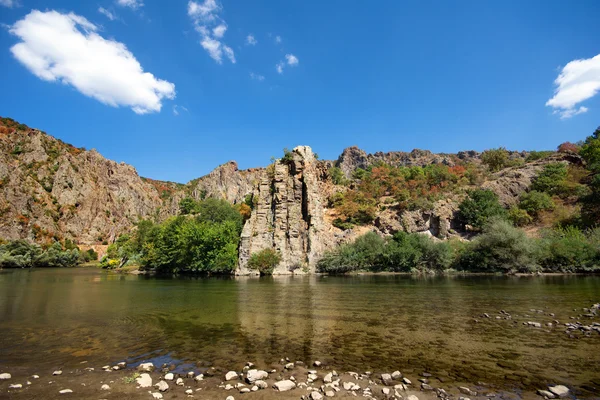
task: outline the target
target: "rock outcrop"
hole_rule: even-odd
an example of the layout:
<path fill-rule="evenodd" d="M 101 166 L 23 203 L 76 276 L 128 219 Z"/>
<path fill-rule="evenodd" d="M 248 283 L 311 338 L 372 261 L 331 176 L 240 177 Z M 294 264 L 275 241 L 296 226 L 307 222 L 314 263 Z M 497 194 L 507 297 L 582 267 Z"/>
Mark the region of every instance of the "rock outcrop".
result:
<path fill-rule="evenodd" d="M 325 222 L 323 216 L 324 202 L 320 194 L 318 178 L 320 173 L 318 164 L 310 147 L 300 146 L 294 149 L 289 160 L 278 161 L 260 173 L 254 193 L 258 200 L 256 207 L 243 229 L 239 251 L 239 263 L 237 274 L 253 274 L 258 273 L 247 268 L 247 261 L 253 253 L 266 249 L 273 249 L 281 253 L 282 259 L 273 274 L 305 273 L 314 272 L 318 258 L 333 239 L 332 229 Z"/>

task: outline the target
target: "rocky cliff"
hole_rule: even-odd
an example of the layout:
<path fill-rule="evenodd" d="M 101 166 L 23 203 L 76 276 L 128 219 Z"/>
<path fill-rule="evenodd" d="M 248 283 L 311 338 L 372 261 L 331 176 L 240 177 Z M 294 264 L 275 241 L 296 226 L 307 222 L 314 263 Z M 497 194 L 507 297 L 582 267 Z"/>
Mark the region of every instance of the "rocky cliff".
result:
<path fill-rule="evenodd" d="M 283 262 L 275 269 L 275 274 L 306 273 L 314 271 L 316 263 L 325 250 L 373 229 L 383 235 L 399 231 L 418 232 L 442 239 L 461 234 L 457 216 L 458 205 L 465 195 L 451 194 L 426 209 L 406 210 L 380 204 L 373 225 L 344 230 L 333 226 L 334 210 L 328 207 L 329 198 L 337 192 L 348 190 L 348 186 L 334 185 L 328 171 L 335 164 L 349 178 L 355 170 L 383 162 L 395 166 L 441 164 L 452 166 L 465 162 L 476 165 L 481 163 L 479 153 L 471 151 L 454 154 L 437 154 L 421 150 L 368 154 L 355 146 L 345 149 L 337 161 L 318 161 L 309 146 L 300 146 L 266 168 L 240 170 L 234 161 L 223 164 L 207 175 L 185 184 L 158 181 L 140 177 L 132 166 L 104 159 L 97 151 L 76 148 L 42 132 L 5 118 L 0 119 L 0 239 L 25 238 L 36 242 L 70 239 L 82 245 L 93 246 L 110 243 L 120 234 L 130 231 L 142 217 L 160 221 L 177 214 L 180 200 L 188 196 L 198 199 L 209 197 L 221 198 L 233 203 L 241 203 L 248 195 L 252 196 L 254 207 L 242 230 L 237 274 L 255 273 L 247 268 L 248 259 L 254 253 L 266 248 L 278 250 Z M 520 194 L 527 190 L 544 165 L 550 162 L 581 163 L 577 156 L 556 154 L 548 158 L 502 170 L 487 177 L 479 186 L 495 191 L 506 206 L 515 204 Z M 524 152 L 510 152 L 512 160 L 523 160 L 528 154 Z"/>
<path fill-rule="evenodd" d="M 294 149 L 286 162 L 277 162 L 265 170 L 260 171 L 253 194 L 258 200 L 250 218 L 244 226 L 240 243 L 238 274 L 246 274 L 257 273 L 247 268 L 247 262 L 251 254 L 267 248 L 276 250 L 282 255 L 282 260 L 275 270 L 274 274 L 301 273 L 314 272 L 317 260 L 327 246 L 335 243 L 333 227 L 325 222 L 323 215 L 324 203 L 319 185 L 319 179 L 322 175 L 319 165 L 310 147 L 300 146 Z"/>

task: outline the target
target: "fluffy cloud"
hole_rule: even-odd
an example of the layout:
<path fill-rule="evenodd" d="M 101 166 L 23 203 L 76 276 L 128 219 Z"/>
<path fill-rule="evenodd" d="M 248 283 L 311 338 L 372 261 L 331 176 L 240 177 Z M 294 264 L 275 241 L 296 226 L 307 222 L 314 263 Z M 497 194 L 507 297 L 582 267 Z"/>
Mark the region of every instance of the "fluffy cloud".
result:
<path fill-rule="evenodd" d="M 254 72 L 250 72 L 250 78 L 254 80 L 263 81 L 265 80 L 265 78 L 264 76 L 259 74 L 255 74 Z"/>
<path fill-rule="evenodd" d="M 227 29 L 227 25 L 223 19 L 218 15 L 221 10 L 220 5 L 214 0 L 204 0 L 204 2 L 198 2 L 191 0 L 188 3 L 188 15 L 192 20 L 195 29 L 201 36 L 200 44 L 217 63 L 221 64 L 224 54 L 232 63 L 236 63 L 235 55 L 233 49 L 225 44 L 221 39 L 223 38 Z"/>
<path fill-rule="evenodd" d="M 257 40 L 255 38 L 252 34 L 249 34 L 246 38 L 246 43 L 253 46 L 257 44 Z"/>
<path fill-rule="evenodd" d="M 134 9 L 134 10 L 144 6 L 144 4 L 142 0 L 116 0 L 117 4 L 124 7 L 128 7 Z"/>
<path fill-rule="evenodd" d="M 108 10 L 102 7 L 98 7 L 98 12 L 106 16 L 109 20 L 113 21 L 113 20 L 117 19 L 117 16 L 115 14 Z"/>
<path fill-rule="evenodd" d="M 299 60 L 295 55 L 291 54 L 286 54 L 285 57 L 285 61 L 280 61 L 280 62 L 276 64 L 276 70 L 279 74 L 283 74 L 284 68 L 284 67 L 289 66 L 294 67 L 298 65 L 299 64 Z"/>
<path fill-rule="evenodd" d="M 587 112 L 589 108 L 582 106 L 577 107 L 579 103 L 589 99 L 596 95 L 600 90 L 600 54 L 592 58 L 586 59 L 573 60 L 566 65 L 554 82 L 557 87 L 554 96 L 546 102 L 546 106 L 554 107 L 554 113 L 560 115 L 561 119 L 566 119 L 579 114 Z"/>
<path fill-rule="evenodd" d="M 0 5 L 6 7 L 10 8 L 15 7 L 18 5 L 17 1 L 15 0 L 0 0 Z"/>
<path fill-rule="evenodd" d="M 298 65 L 299 61 L 297 57 L 295 55 L 291 54 L 286 54 L 285 57 L 288 64 L 288 65 L 293 66 L 294 66 Z"/>
<path fill-rule="evenodd" d="M 21 40 L 11 48 L 13 56 L 36 76 L 45 81 L 58 82 L 70 85 L 83 94 L 113 107 L 125 106 L 140 114 L 160 112 L 163 99 L 175 99 L 175 85 L 167 81 L 155 78 L 153 74 L 144 71 L 141 65 L 123 43 L 105 39 L 97 33 L 97 27 L 86 19 L 73 13 L 65 14 L 54 11 L 43 12 L 34 10 L 10 27 L 9 31 Z"/>

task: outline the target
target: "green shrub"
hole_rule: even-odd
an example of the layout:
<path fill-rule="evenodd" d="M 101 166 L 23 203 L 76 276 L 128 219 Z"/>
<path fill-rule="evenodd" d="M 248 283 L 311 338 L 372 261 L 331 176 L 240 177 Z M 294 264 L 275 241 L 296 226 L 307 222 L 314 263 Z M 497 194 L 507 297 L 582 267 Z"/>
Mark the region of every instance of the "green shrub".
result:
<path fill-rule="evenodd" d="M 527 237 L 524 231 L 514 227 L 507 221 L 493 217 L 484 227 L 483 233 L 474 239 L 467 247 L 457 260 L 458 268 L 471 271 L 490 272 L 530 272 L 537 268 L 535 253 L 536 249 L 535 242 Z"/>
<path fill-rule="evenodd" d="M 508 151 L 504 148 L 497 148 L 484 151 L 481 155 L 481 159 L 484 164 L 493 172 L 498 171 L 510 165 L 509 155 Z"/>
<path fill-rule="evenodd" d="M 536 161 L 547 157 L 555 153 L 554 151 L 530 151 L 525 161 L 528 162 Z"/>
<path fill-rule="evenodd" d="M 550 210 L 554 209 L 555 205 L 551 197 L 546 193 L 534 190 L 527 193 L 523 193 L 520 198 L 519 208 L 526 211 L 530 216 L 536 217 L 541 211 Z"/>
<path fill-rule="evenodd" d="M 261 275 L 272 275 L 275 268 L 281 261 L 281 255 L 276 250 L 272 249 L 264 249 L 260 251 L 251 255 L 248 261 L 248 268 L 259 271 Z"/>
<path fill-rule="evenodd" d="M 560 163 L 552 163 L 544 166 L 543 170 L 540 173 L 534 180 L 532 184 L 531 189 L 535 191 L 544 192 L 550 194 L 563 194 L 568 172 L 566 164 Z"/>
<path fill-rule="evenodd" d="M 53 243 L 48 249 L 42 250 L 37 244 L 33 244 L 23 240 L 16 240 L 0 245 L 0 268 L 20 268 L 43 267 L 73 267 L 79 264 L 82 258 L 78 248 L 66 249 L 58 242 Z"/>
<path fill-rule="evenodd" d="M 514 225 L 519 227 L 527 225 L 533 222 L 533 218 L 529 215 L 527 211 L 518 207 L 511 207 L 508 213 L 508 218 Z"/>
<path fill-rule="evenodd" d="M 506 211 L 499 202 L 498 197 L 495 193 L 490 190 L 477 189 L 469 192 L 468 197 L 461 202 L 459 206 L 459 217 L 464 225 L 470 225 L 477 228 L 482 228 L 491 217 L 503 217 L 506 215 Z"/>
<path fill-rule="evenodd" d="M 333 183 L 337 185 L 346 185 L 348 182 L 342 170 L 338 167 L 332 166 L 328 171 L 329 176 L 330 176 Z"/>
<path fill-rule="evenodd" d="M 600 229 L 588 232 L 588 235 L 576 228 L 572 227 L 566 227 L 566 228 L 549 231 L 545 234 L 540 242 L 538 257 L 543 268 L 548 271 L 573 272 L 585 272 L 600 271 Z"/>

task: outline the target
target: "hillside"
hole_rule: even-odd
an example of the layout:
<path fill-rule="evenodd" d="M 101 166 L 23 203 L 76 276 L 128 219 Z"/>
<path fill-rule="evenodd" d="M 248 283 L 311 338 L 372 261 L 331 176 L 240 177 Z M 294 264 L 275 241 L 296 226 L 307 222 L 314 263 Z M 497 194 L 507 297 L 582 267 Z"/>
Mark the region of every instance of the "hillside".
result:
<path fill-rule="evenodd" d="M 291 151 L 285 150 L 283 157 L 264 168 L 239 170 L 235 161 L 223 164 L 207 175 L 185 184 L 159 181 L 140 177 L 132 166 L 108 160 L 95 151 L 76 148 L 40 131 L 3 117 L 0 121 L 0 237 L 5 240 L 24 239 L 46 245 L 67 239 L 83 245 L 111 244 L 122 234 L 131 232 L 140 220 L 151 220 L 156 224 L 180 213 L 179 203 L 186 197 L 197 201 L 207 198 L 223 199 L 239 206 L 246 202 L 249 206 L 239 245 L 238 273 L 250 273 L 247 263 L 251 255 L 264 249 L 275 249 L 282 258 L 274 273 L 301 273 L 313 271 L 324 251 L 373 230 L 382 235 L 391 235 L 397 232 L 422 233 L 440 239 L 471 237 L 474 228 L 460 219 L 458 213 L 460 203 L 475 189 L 489 190 L 496 194 L 502 206 L 522 216 L 521 222 L 534 236 L 540 228 L 549 227 L 576 217 L 580 211 L 579 197 L 586 195 L 588 175 L 581 158 L 569 147 L 556 152 L 517 152 L 498 149 L 484 152 L 466 151 L 455 154 L 436 154 L 423 150 L 368 154 L 355 147 L 346 148 L 336 161 L 318 160 L 309 147 L 301 146 Z M 529 215 L 520 205 L 523 196 L 547 166 L 564 165 L 564 186 L 559 193 L 553 193 L 553 206 Z"/>

